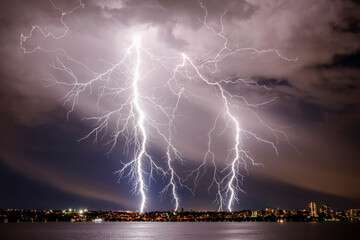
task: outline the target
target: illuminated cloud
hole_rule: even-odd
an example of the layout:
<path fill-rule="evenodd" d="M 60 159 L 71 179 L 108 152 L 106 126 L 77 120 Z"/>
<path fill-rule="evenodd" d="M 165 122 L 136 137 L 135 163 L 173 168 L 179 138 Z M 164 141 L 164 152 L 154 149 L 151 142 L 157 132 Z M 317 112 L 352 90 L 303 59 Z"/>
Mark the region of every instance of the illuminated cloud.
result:
<path fill-rule="evenodd" d="M 286 130 L 302 153 L 298 154 L 288 146 L 282 146 L 279 152 L 279 160 L 272 160 L 277 157 L 272 151 L 271 147 L 248 140 L 248 145 L 255 157 L 267 167 L 263 170 L 250 169 L 259 173 L 259 177 L 264 176 L 304 188 L 359 199 L 360 192 L 343 186 L 360 180 L 354 171 L 357 167 L 355 144 L 359 139 L 350 131 L 359 118 L 357 100 L 359 92 L 359 65 L 351 66 L 345 62 L 351 55 L 358 56 L 359 43 L 356 25 L 359 6 L 355 1 L 266 1 L 243 1 L 202 1 L 208 10 L 208 24 L 217 31 L 221 30 L 220 14 L 229 9 L 223 19 L 226 32 L 233 34 L 231 44 L 236 42 L 241 47 L 253 47 L 259 49 L 278 49 L 282 56 L 299 59 L 296 63 L 284 61 L 275 54 L 263 56 L 247 52 L 233 56 L 223 63 L 221 77 L 232 76 L 240 73 L 242 77 L 254 80 L 269 87 L 271 91 L 251 86 L 237 85 L 227 89 L 233 93 L 240 93 L 253 103 L 260 103 L 276 97 L 277 101 L 260 108 L 259 114 L 267 121 L 284 126 L 295 126 Z M 50 48 L 59 47 L 66 49 L 72 57 L 100 72 L 107 68 L 97 60 L 101 59 L 114 63 L 122 57 L 131 43 L 133 35 L 140 31 L 145 35 L 144 46 L 160 55 L 178 56 L 182 52 L 191 57 L 203 56 L 211 50 L 221 49 L 223 42 L 207 29 L 201 21 L 205 12 L 197 1 L 154 1 L 86 1 L 86 7 L 66 17 L 65 21 L 71 28 L 66 38 L 56 41 L 44 40 L 38 35 L 26 44 L 29 49 L 37 44 Z M 48 23 L 41 26 L 58 33 L 63 32 L 58 13 L 47 1 L 13 1 L 3 10 L 1 24 L 7 27 L 1 28 L 1 54 L 8 57 L 1 64 L 2 85 L 0 111 L 4 116 L 19 125 L 34 126 L 45 123 L 51 124 L 52 120 L 47 118 L 47 114 L 63 104 L 58 99 L 63 96 L 67 89 L 42 87 L 49 72 L 55 74 L 48 65 L 54 60 L 51 56 L 39 53 L 28 55 L 23 55 L 18 46 L 20 33 L 27 33 L 33 24 Z M 214 92 L 194 83 L 191 90 L 201 93 L 202 97 L 194 106 L 193 101 L 183 100 L 178 110 L 179 115 L 187 116 L 176 121 L 177 137 L 174 141 L 190 164 L 199 165 L 207 149 L 206 135 L 222 106 L 221 99 L 212 97 Z M 237 116 L 241 121 L 242 127 L 254 130 L 265 139 L 275 140 L 268 131 L 258 125 L 246 111 L 239 111 Z M 82 99 L 71 117 L 77 118 L 99 114 L 94 107 L 96 99 L 90 97 Z M 215 142 L 213 151 L 217 153 L 216 163 L 221 164 L 228 153 L 224 150 L 233 143 L 229 133 L 218 138 Z M 152 145 L 154 151 L 165 152 L 167 145 L 157 140 Z M 70 10 L 76 3 L 56 2 L 62 8 Z M 103 105 L 100 111 L 107 112 L 112 107 Z M 342 174 L 336 174 L 336 170 L 341 165 Z M 307 178 L 303 177 L 306 172 L 310 174 Z M 306 139 L 317 139 L 311 143 Z M 337 176 L 335 182 L 331 176 Z"/>

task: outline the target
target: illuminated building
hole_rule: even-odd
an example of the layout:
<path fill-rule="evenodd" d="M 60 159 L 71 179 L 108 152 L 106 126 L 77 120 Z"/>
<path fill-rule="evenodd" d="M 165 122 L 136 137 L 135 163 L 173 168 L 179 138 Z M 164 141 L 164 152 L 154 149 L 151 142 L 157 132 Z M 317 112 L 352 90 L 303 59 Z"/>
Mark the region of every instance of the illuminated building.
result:
<path fill-rule="evenodd" d="M 325 216 L 330 216 L 330 206 L 327 204 L 323 204 L 319 210 L 319 212 L 323 214 Z"/>
<path fill-rule="evenodd" d="M 316 204 L 315 202 L 310 202 L 309 204 L 310 216 L 313 217 L 318 217 L 317 211 Z"/>
<path fill-rule="evenodd" d="M 272 209 L 270 208 L 266 208 L 265 211 L 265 216 L 271 216 L 272 214 Z"/>
<path fill-rule="evenodd" d="M 296 216 L 297 214 L 297 210 L 295 209 L 291 209 L 290 212 L 291 217 L 292 216 Z"/>
<path fill-rule="evenodd" d="M 274 212 L 274 216 L 278 217 L 279 215 L 280 217 L 280 211 L 279 207 L 277 207 Z"/>
<path fill-rule="evenodd" d="M 251 218 L 252 217 L 261 217 L 262 215 L 262 211 L 258 210 L 252 210 Z"/>

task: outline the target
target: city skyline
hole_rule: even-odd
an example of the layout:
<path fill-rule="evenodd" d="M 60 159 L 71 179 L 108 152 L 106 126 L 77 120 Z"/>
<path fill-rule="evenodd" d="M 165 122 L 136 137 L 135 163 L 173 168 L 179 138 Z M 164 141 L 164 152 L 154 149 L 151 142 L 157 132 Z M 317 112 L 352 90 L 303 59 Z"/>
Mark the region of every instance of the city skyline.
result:
<path fill-rule="evenodd" d="M 78 209 L 71 208 L 63 210 L 57 210 L 49 209 L 45 210 L 23 209 L 0 209 L 0 221 L 5 223 L 14 222 L 20 223 L 21 222 L 90 222 L 100 223 L 105 222 L 141 221 L 154 222 L 152 221 L 163 222 L 170 221 L 172 222 L 193 221 L 212 222 L 210 221 L 226 222 L 235 221 L 239 222 L 246 221 L 275 222 L 289 222 L 360 222 L 360 208 L 340 209 L 332 209 L 330 205 L 326 204 L 322 204 L 318 211 L 315 202 L 309 202 L 309 209 L 294 209 L 266 208 L 262 210 L 255 209 L 229 212 L 227 211 L 217 211 L 185 209 L 181 208 L 177 211 L 146 211 L 146 212 L 118 210 L 93 210 L 84 208 Z"/>

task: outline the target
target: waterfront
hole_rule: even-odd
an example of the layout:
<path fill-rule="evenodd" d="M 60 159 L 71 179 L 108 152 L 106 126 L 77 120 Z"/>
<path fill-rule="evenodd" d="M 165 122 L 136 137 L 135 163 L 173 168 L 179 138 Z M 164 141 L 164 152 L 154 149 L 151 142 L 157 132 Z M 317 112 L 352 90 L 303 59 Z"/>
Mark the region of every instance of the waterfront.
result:
<path fill-rule="evenodd" d="M 293 209 L 289 210 L 267 208 L 264 210 L 246 210 L 229 212 L 221 211 L 193 211 L 191 208 L 188 212 L 181 209 L 178 211 L 156 211 L 143 213 L 131 211 L 110 211 L 81 209 L 55 210 L 14 209 L 0 209 L 0 221 L 5 223 L 10 222 L 77 222 L 121 222 L 125 221 L 136 222 L 142 222 L 144 221 L 151 222 L 155 221 L 160 222 L 219 222 L 246 222 L 250 221 L 263 222 L 322 222 L 327 221 L 360 222 L 360 209 L 352 209 L 334 210 L 327 204 L 322 205 L 318 213 L 315 202 L 309 203 L 309 210 L 304 209 L 300 210 Z"/>
<path fill-rule="evenodd" d="M 0 224 L 0 239 L 14 240 L 31 239 L 43 240 L 47 239 L 58 240 L 68 240 L 93 239 L 100 240 L 133 239 L 233 239 L 256 240 L 274 239 L 285 240 L 291 239 L 298 240 L 303 239 L 312 240 L 325 239 L 329 240 L 336 239 L 352 239 L 360 234 L 360 223 L 344 223 L 340 222 L 336 223 L 332 222 L 326 223 L 311 222 L 305 223 L 274 223 L 252 222 L 223 222 L 217 223 L 197 222 L 188 222 L 174 223 L 168 222 L 162 223 L 140 222 L 129 222 L 113 223 L 109 223 L 17 223 Z"/>

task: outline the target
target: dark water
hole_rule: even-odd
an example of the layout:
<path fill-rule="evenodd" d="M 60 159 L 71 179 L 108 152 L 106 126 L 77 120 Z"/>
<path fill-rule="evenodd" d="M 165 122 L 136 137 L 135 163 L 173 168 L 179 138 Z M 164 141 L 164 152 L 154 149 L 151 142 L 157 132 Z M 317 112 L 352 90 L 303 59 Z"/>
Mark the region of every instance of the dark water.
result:
<path fill-rule="evenodd" d="M 3 240 L 13 239 L 56 240 L 104 239 L 108 240 L 123 239 L 187 239 L 236 239 L 269 240 L 275 239 L 294 240 L 300 239 L 309 240 L 328 239 L 326 240 L 341 239 L 360 239 L 360 223 L 263 223 L 259 222 L 225 223 L 192 223 L 188 222 L 178 223 L 143 223 L 129 222 L 127 223 L 35 223 L 16 223 L 0 224 L 0 239 Z"/>

